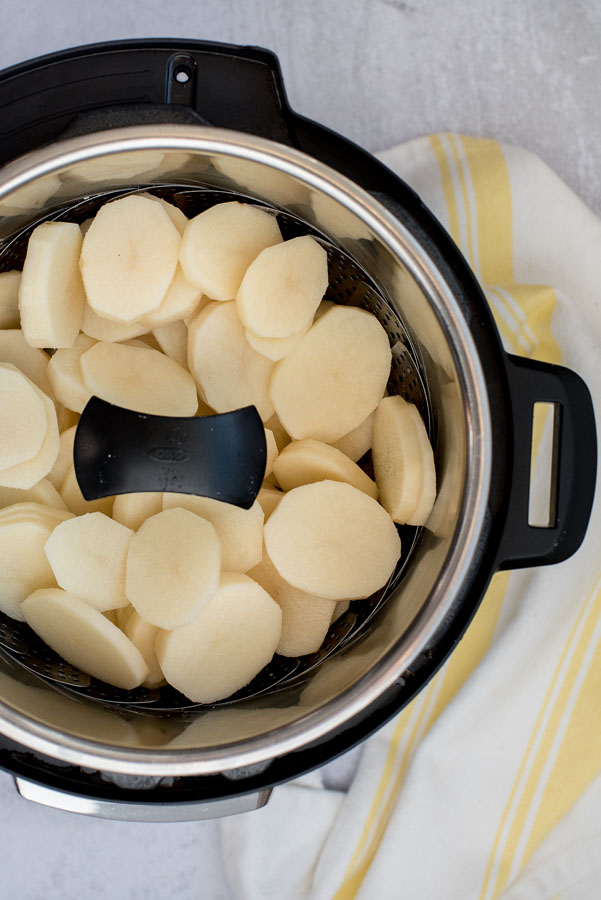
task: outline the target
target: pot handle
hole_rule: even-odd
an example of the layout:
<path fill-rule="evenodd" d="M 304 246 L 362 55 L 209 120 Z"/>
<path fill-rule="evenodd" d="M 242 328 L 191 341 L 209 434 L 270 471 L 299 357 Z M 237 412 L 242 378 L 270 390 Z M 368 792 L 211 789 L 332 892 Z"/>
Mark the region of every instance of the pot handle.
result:
<path fill-rule="evenodd" d="M 545 565 L 564 561 L 577 550 L 583 541 L 591 513 L 595 487 L 597 462 L 597 444 L 595 419 L 591 395 L 584 381 L 574 372 L 564 367 L 507 355 L 507 370 L 511 397 L 513 444 L 513 471 L 507 516 L 498 554 L 498 568 L 503 569 Z M 548 526 L 531 526 L 528 521 L 534 405 L 537 401 L 554 405 L 553 444 L 550 521 Z"/>
<path fill-rule="evenodd" d="M 141 822 L 158 822 L 162 823 L 205 820 L 228 816 L 251 811 L 266 806 L 272 791 L 271 787 L 254 793 L 210 801 L 170 803 L 141 803 L 129 801 L 115 801 L 80 795 L 54 789 L 19 776 L 14 779 L 17 791 L 23 798 L 47 807 L 104 819 Z"/>

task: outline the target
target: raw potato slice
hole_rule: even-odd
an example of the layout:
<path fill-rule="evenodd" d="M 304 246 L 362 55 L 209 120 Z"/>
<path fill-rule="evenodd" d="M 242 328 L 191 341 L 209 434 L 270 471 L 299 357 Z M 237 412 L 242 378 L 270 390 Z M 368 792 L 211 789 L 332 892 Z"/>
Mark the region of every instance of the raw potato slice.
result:
<path fill-rule="evenodd" d="M 158 351 L 112 343 L 99 342 L 81 356 L 80 362 L 84 384 L 91 393 L 111 403 L 147 414 L 170 416 L 194 416 L 198 407 L 196 387 L 191 375 L 171 359 Z"/>
<path fill-rule="evenodd" d="M 174 276 L 181 241 L 181 237 L 161 204 L 144 197 L 130 195 L 110 202 L 100 208 L 83 241 L 80 262 L 82 276 L 89 305 L 99 315 L 120 322 L 131 323 L 158 309 Z"/>
<path fill-rule="evenodd" d="M 19 301 L 19 289 L 21 277 L 21 272 L 14 270 L 0 273 L 0 329 L 16 329 L 20 327 Z"/>
<path fill-rule="evenodd" d="M 207 305 L 189 325 L 188 359 L 190 371 L 195 378 L 204 400 L 218 412 L 226 412 L 250 405 L 256 405 L 263 422 L 271 417 L 274 410 L 268 391 L 273 363 L 253 349 L 246 339 L 244 328 L 237 315 L 235 303 L 220 303 L 214 302 Z"/>
<path fill-rule="evenodd" d="M 332 624 L 340 618 L 345 613 L 346 613 L 350 605 L 350 600 L 341 600 L 336 603 L 335 606 L 331 621 Z"/>
<path fill-rule="evenodd" d="M 60 510 L 66 510 L 66 506 L 60 495 L 51 482 L 47 479 L 43 479 L 31 488 L 27 490 L 5 487 L 0 487 L 0 508 L 4 508 L 16 504 L 20 504 L 26 502 L 34 502 Z"/>
<path fill-rule="evenodd" d="M 360 425 L 334 443 L 332 446 L 339 450 L 355 462 L 362 458 L 368 451 L 371 448 L 373 436 L 373 428 L 375 416 L 375 409 Z"/>
<path fill-rule="evenodd" d="M 0 515 L 0 610 L 9 616 L 20 621 L 24 620 L 20 604 L 30 593 L 38 588 L 52 586 L 56 584 L 53 574 L 44 552 L 44 546 L 54 526 L 38 517 L 24 515 L 21 519 L 4 516 L 4 509 Z"/>
<path fill-rule="evenodd" d="M 276 411 L 285 429 L 295 439 L 311 438 L 331 444 L 358 426 L 377 406 L 384 392 L 390 371 L 391 353 L 387 335 L 376 317 L 366 311 L 352 307 L 335 306 L 314 324 L 289 355 L 275 365 L 270 386 L 270 395 Z"/>
<path fill-rule="evenodd" d="M 70 175 L 76 179 L 92 184 L 103 183 L 121 184 L 125 181 L 131 181 L 144 173 L 148 173 L 157 168 L 164 160 L 165 154 L 159 151 L 146 150 L 142 152 L 138 151 L 132 151 L 99 157 L 79 162 L 70 169 Z"/>
<path fill-rule="evenodd" d="M 72 348 L 66 349 L 60 349 L 55 352 L 48 363 L 48 376 L 54 395 L 58 401 L 70 410 L 81 413 L 91 396 L 91 392 L 84 387 L 80 364 L 81 355 L 95 345 L 95 341 L 87 335 L 80 333 L 75 340 Z"/>
<path fill-rule="evenodd" d="M 235 298 L 246 270 L 259 253 L 266 248 L 281 242 L 282 238 L 275 215 L 251 205 L 234 201 L 216 205 L 199 214 L 189 222 L 183 236 L 180 253 L 180 263 L 188 282 L 196 286 L 212 300 L 229 301 Z"/>
<path fill-rule="evenodd" d="M 59 437 L 56 413 L 54 402 L 30 381 L 31 387 L 42 401 L 45 412 L 46 422 L 46 432 L 39 451 L 35 457 L 31 459 L 10 467 L 5 468 L 0 471 L 0 485 L 7 487 L 15 487 L 23 489 L 30 489 L 50 472 L 56 461 L 59 449 Z M 0 369 L 16 370 L 8 364 L 0 364 Z"/>
<path fill-rule="evenodd" d="M 384 397 L 376 410 L 373 435 L 372 456 L 375 475 L 380 494 L 380 502 L 397 523 L 423 525 L 434 503 L 436 487 L 434 460 L 423 422 L 416 407 L 398 396 Z"/>
<path fill-rule="evenodd" d="M 384 586 L 393 572 L 400 555 L 400 539 L 393 521 L 379 503 L 350 485 L 332 481 L 323 481 L 296 488 L 285 495 L 265 525 L 264 536 L 266 551 L 283 579 L 306 593 L 332 600 L 366 598 Z"/>
<path fill-rule="evenodd" d="M 44 403 L 32 382 L 17 369 L 0 366 L 0 432 L 3 436 L 0 446 L 0 470 L 35 458 L 40 450 L 48 427 Z"/>
<path fill-rule="evenodd" d="M 0 515 L 1 522 L 30 521 L 37 521 L 53 529 L 58 524 L 74 516 L 67 510 L 49 506 L 42 502 L 27 500 L 14 503 L 1 510 Z"/>
<path fill-rule="evenodd" d="M 0 215 L 14 215 L 18 213 L 31 213 L 42 208 L 46 203 L 61 187 L 61 180 L 57 174 L 48 174 L 41 178 L 29 183 L 3 199 L 0 205 Z"/>
<path fill-rule="evenodd" d="M 311 236 L 301 236 L 264 249 L 249 266 L 243 278 L 236 296 L 236 307 L 241 320 L 245 327 L 256 335 L 267 338 L 286 338 L 301 331 L 309 326 L 328 286 L 328 267 L 326 250 Z"/>
<path fill-rule="evenodd" d="M 127 618 L 122 629 L 124 633 L 138 649 L 142 655 L 149 671 L 143 685 L 151 689 L 165 683 L 164 677 L 158 662 L 154 646 L 158 631 L 156 627 L 143 620 L 133 608 L 131 613 Z"/>
<path fill-rule="evenodd" d="M 84 333 L 98 341 L 113 342 L 125 341 L 139 336 L 145 333 L 148 329 L 144 323 L 137 322 L 133 323 L 122 323 L 113 321 L 98 315 L 87 303 L 84 308 L 83 319 L 81 328 Z"/>
<path fill-rule="evenodd" d="M 180 234 L 182 235 L 189 221 L 185 214 L 175 205 L 161 198 L 146 192 L 137 193 L 137 196 L 147 198 L 161 205 Z"/>
<path fill-rule="evenodd" d="M 265 519 L 265 522 L 277 506 L 285 494 L 278 489 L 267 484 L 263 484 L 257 496 L 257 501 L 263 510 Z"/>
<path fill-rule="evenodd" d="M 114 500 L 112 513 L 113 519 L 136 532 L 146 519 L 162 511 L 163 505 L 163 494 L 159 492 L 141 492 L 117 495 Z"/>
<path fill-rule="evenodd" d="M 270 429 L 273 432 L 279 452 L 291 441 L 290 435 L 287 433 L 277 415 L 274 413 L 266 422 L 266 427 Z"/>
<path fill-rule="evenodd" d="M 120 688 L 130 690 L 140 685 L 148 675 L 148 668 L 140 652 L 119 628 L 98 611 L 80 599 L 58 588 L 34 591 L 22 604 L 22 611 L 28 624 L 55 652 L 72 665 L 76 666 L 96 678 Z"/>
<path fill-rule="evenodd" d="M 158 633 L 155 647 L 158 660 L 167 681 L 194 702 L 209 703 L 228 697 L 247 684 L 272 658 L 280 639 L 282 614 L 278 604 L 255 582 L 246 576 L 238 573 L 223 573 L 218 590 L 192 622 L 169 632 Z"/>
<path fill-rule="evenodd" d="M 309 329 L 309 326 L 285 338 L 278 338 L 260 337 L 255 335 L 247 329 L 245 333 L 249 343 L 258 353 L 275 362 L 285 357 L 296 345 Z"/>
<path fill-rule="evenodd" d="M 74 442 L 76 431 L 76 426 L 72 426 L 61 433 L 59 438 L 60 444 L 58 455 L 53 467 L 47 476 L 52 485 L 59 491 L 61 490 L 66 478 L 69 469 L 74 463 L 73 452 Z"/>
<path fill-rule="evenodd" d="M 172 629 L 192 621 L 218 589 L 221 564 L 221 548 L 217 534 L 211 523 L 185 509 L 166 509 L 146 520 L 131 540 L 126 569 L 126 593 L 129 600 L 144 620 L 160 628 Z"/>
<path fill-rule="evenodd" d="M 274 462 L 278 455 L 278 449 L 274 434 L 270 429 L 265 428 L 265 432 L 267 452 L 265 476 L 269 475 L 273 470 Z"/>
<path fill-rule="evenodd" d="M 161 303 L 156 311 L 144 316 L 141 320 L 150 329 L 176 321 L 194 313 L 201 301 L 202 295 L 201 291 L 187 282 L 179 265 Z"/>
<path fill-rule="evenodd" d="M 316 652 L 321 646 L 329 628 L 337 603 L 333 601 L 317 598 L 296 589 L 282 579 L 266 552 L 264 552 L 262 562 L 248 573 L 249 577 L 261 585 L 278 604 L 282 611 L 282 632 L 276 651 L 280 655 L 294 657 Z"/>
<path fill-rule="evenodd" d="M 101 612 L 128 605 L 125 593 L 125 567 L 129 544 L 134 532 L 98 511 L 69 519 L 56 527 L 45 546 L 45 552 L 59 586 L 88 603 Z"/>
<path fill-rule="evenodd" d="M 375 482 L 342 452 L 327 444 L 312 440 L 292 441 L 279 455 L 274 463 L 274 471 L 277 481 L 285 492 L 301 485 L 327 480 L 347 482 L 376 500 L 378 491 Z"/>
<path fill-rule="evenodd" d="M 163 508 L 167 510 L 177 507 L 190 511 L 210 522 L 215 529 L 221 545 L 222 567 L 224 571 L 245 572 L 259 563 L 262 553 L 262 538 L 264 515 L 261 507 L 256 500 L 249 510 L 245 510 L 228 503 L 212 499 L 190 495 L 166 492 L 163 496 Z"/>
<path fill-rule="evenodd" d="M 73 463 L 68 468 L 66 475 L 59 492 L 67 507 L 74 514 L 80 516 L 88 513 L 97 512 L 101 512 L 108 516 L 111 516 L 114 498 L 112 496 L 90 501 L 85 500 L 82 494 L 78 484 Z"/>
<path fill-rule="evenodd" d="M 33 347 L 67 348 L 72 346 L 81 327 L 85 296 L 79 270 L 79 256 L 82 245 L 82 236 L 78 225 L 67 222 L 45 222 L 34 229 L 29 239 L 20 286 L 19 303 L 22 329 L 28 344 Z"/>
<path fill-rule="evenodd" d="M 153 334 L 162 352 L 177 362 L 182 368 L 187 369 L 188 365 L 187 357 L 188 331 L 186 324 L 182 321 L 176 321 L 153 329 Z"/>
<path fill-rule="evenodd" d="M 48 377 L 47 370 L 49 362 L 49 357 L 43 350 L 29 346 L 21 329 L 0 330 L 0 363 L 8 363 L 20 370 L 46 394 L 51 397 L 52 391 Z"/>

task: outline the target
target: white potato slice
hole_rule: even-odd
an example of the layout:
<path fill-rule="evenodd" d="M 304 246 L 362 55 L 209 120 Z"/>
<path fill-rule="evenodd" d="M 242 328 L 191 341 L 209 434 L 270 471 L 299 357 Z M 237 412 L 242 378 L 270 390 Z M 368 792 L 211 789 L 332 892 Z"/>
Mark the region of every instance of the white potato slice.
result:
<path fill-rule="evenodd" d="M 19 301 L 19 291 L 21 276 L 21 271 L 12 270 L 0 273 L 0 329 L 16 329 L 20 327 Z"/>
<path fill-rule="evenodd" d="M 100 512 L 95 512 L 69 519 L 56 527 L 46 544 L 45 551 L 58 585 L 101 611 L 115 609 L 129 604 L 125 594 L 125 567 L 129 544 L 134 532 Z"/>
<path fill-rule="evenodd" d="M 21 371 L 48 396 L 53 395 L 47 372 L 50 357 L 43 350 L 29 346 L 21 329 L 14 329 L 0 330 L 0 363 L 9 363 Z"/>
<path fill-rule="evenodd" d="M 326 250 L 311 236 L 300 236 L 264 249 L 249 266 L 243 278 L 236 296 L 236 307 L 241 320 L 245 327 L 256 335 L 267 338 L 286 338 L 301 331 L 309 326 L 328 286 L 328 266 Z"/>
<path fill-rule="evenodd" d="M 136 196 L 144 197 L 154 201 L 161 205 L 180 234 L 182 235 L 189 221 L 185 214 L 176 206 L 162 198 L 158 197 L 146 192 L 140 192 Z"/>
<path fill-rule="evenodd" d="M 51 399 L 32 382 L 29 382 L 31 387 L 41 400 L 45 411 L 46 427 L 45 435 L 38 452 L 35 457 L 15 465 L 0 469 L 0 485 L 7 487 L 15 487 L 23 489 L 30 489 L 50 472 L 56 461 L 59 449 L 59 436 L 55 406 Z M 7 369 L 17 371 L 12 365 L 1 363 L 0 369 Z"/>
<path fill-rule="evenodd" d="M 380 501 L 395 521 L 402 524 L 423 525 L 432 508 L 436 493 L 436 479 L 433 455 L 422 419 L 416 407 L 399 396 L 390 396 L 382 399 L 376 411 L 373 435 L 372 455 L 374 471 L 380 494 Z"/>
<path fill-rule="evenodd" d="M 150 329 L 171 323 L 193 314 L 201 304 L 202 294 L 200 290 L 187 282 L 179 265 L 161 303 L 157 310 L 145 316 L 140 320 Z"/>
<path fill-rule="evenodd" d="M 38 516 L 6 517 L 3 509 L 0 518 L 0 610 L 9 616 L 20 621 L 24 620 L 20 604 L 31 592 L 39 588 L 57 585 L 44 552 L 44 546 L 54 526 Z"/>
<path fill-rule="evenodd" d="M 67 222 L 45 222 L 35 228 L 30 236 L 19 291 L 19 305 L 22 328 L 28 344 L 33 347 L 64 348 L 72 346 L 81 328 L 85 297 L 79 269 L 79 256 L 82 244 L 82 236 L 78 225 Z"/>
<path fill-rule="evenodd" d="M 81 413 L 91 396 L 90 391 L 84 386 L 80 363 L 81 355 L 92 347 L 96 342 L 86 334 L 80 333 L 71 348 L 57 350 L 51 358 L 48 364 L 48 376 L 54 395 L 58 401 L 70 410 Z"/>
<path fill-rule="evenodd" d="M 69 511 L 63 508 L 56 507 L 39 500 L 24 500 L 20 499 L 15 502 L 3 508 L 0 512 L 0 518 L 3 522 L 12 521 L 35 520 L 40 522 L 53 528 L 59 523 L 68 519 L 73 518 L 73 514 Z"/>
<path fill-rule="evenodd" d="M 112 515 L 114 519 L 136 532 L 146 519 L 162 511 L 163 505 L 163 496 L 161 492 L 140 492 L 117 495 L 114 500 Z"/>
<path fill-rule="evenodd" d="M 310 594 L 332 600 L 366 598 L 384 586 L 393 572 L 400 555 L 400 539 L 392 519 L 378 502 L 350 485 L 333 481 L 324 481 L 295 488 L 286 494 L 265 525 L 264 538 L 267 552 L 281 576 L 292 585 Z"/>
<path fill-rule="evenodd" d="M 174 361 L 158 351 L 113 343 L 99 342 L 81 356 L 80 362 L 84 384 L 91 393 L 111 403 L 147 414 L 171 416 L 194 416 L 198 407 L 196 386 L 191 375 Z"/>
<path fill-rule="evenodd" d="M 117 185 L 133 180 L 145 173 L 149 173 L 156 169 L 164 160 L 165 154 L 159 151 L 146 150 L 142 151 L 131 151 L 80 161 L 70 168 L 69 173 L 71 177 L 89 184 L 98 184 L 109 183 Z"/>
<path fill-rule="evenodd" d="M 272 658 L 280 639 L 282 614 L 278 604 L 255 582 L 240 573 L 224 573 L 221 578 L 219 589 L 191 622 L 170 632 L 161 632 L 157 637 L 155 647 L 158 660 L 167 681 L 194 702 L 209 703 L 228 697 L 247 684 Z"/>
<path fill-rule="evenodd" d="M 141 684 L 148 675 L 148 668 L 140 652 L 121 630 L 97 610 L 77 597 L 57 588 L 33 591 L 22 604 L 22 612 L 28 624 L 55 652 L 72 665 L 76 666 L 96 678 L 120 688 L 130 690 Z"/>
<path fill-rule="evenodd" d="M 275 365 L 270 386 L 270 395 L 276 411 L 285 429 L 295 439 L 311 438 L 331 444 L 355 428 L 375 409 L 383 394 L 390 373 L 391 353 L 387 335 L 377 318 L 370 313 L 354 307 L 335 306 L 317 321 L 289 355 Z"/>
<path fill-rule="evenodd" d="M 174 360 L 186 370 L 188 367 L 188 357 L 187 353 L 188 341 L 188 330 L 186 325 L 182 320 L 176 321 L 157 327 L 153 328 L 153 334 L 162 352 Z"/>
<path fill-rule="evenodd" d="M 120 322 L 131 323 L 158 309 L 174 276 L 181 240 L 181 236 L 161 204 L 137 195 L 130 195 L 110 202 L 100 208 L 83 241 L 80 260 L 81 272 L 89 305 L 99 315 Z"/>
<path fill-rule="evenodd" d="M 164 684 L 165 680 L 158 661 L 154 647 L 158 631 L 157 627 L 143 620 L 134 608 L 127 618 L 122 629 L 124 633 L 140 651 L 148 668 L 149 672 L 143 683 L 145 687 L 152 689 Z"/>
<path fill-rule="evenodd" d="M 43 178 L 35 180 L 13 192 L 3 199 L 0 205 L 0 215 L 14 215 L 18 213 L 31 213 L 42 208 L 47 202 L 61 187 L 61 180 L 57 174 L 47 174 Z"/>
<path fill-rule="evenodd" d="M 165 510 L 147 519 L 131 539 L 126 568 L 126 595 L 141 617 L 146 621 L 160 628 L 173 629 L 193 620 L 218 589 L 221 564 L 221 547 L 216 531 L 211 523 L 185 509 L 179 508 Z"/>
<path fill-rule="evenodd" d="M 274 471 L 277 481 L 285 492 L 301 485 L 326 480 L 345 482 L 352 485 L 376 500 L 378 491 L 375 482 L 355 463 L 339 450 L 323 442 L 311 440 L 294 441 L 287 445 L 274 462 Z"/>
<path fill-rule="evenodd" d="M 250 509 L 246 510 L 225 502 L 193 495 L 165 492 L 163 496 L 163 508 L 167 510 L 177 507 L 190 511 L 210 522 L 215 529 L 221 545 L 222 567 L 224 571 L 244 572 L 256 565 L 261 560 L 264 515 L 261 507 L 256 500 Z"/>
<path fill-rule="evenodd" d="M 257 496 L 257 501 L 263 510 L 265 522 L 277 506 L 284 495 L 284 493 L 275 487 L 267 484 L 263 484 Z"/>
<path fill-rule="evenodd" d="M 270 429 L 274 435 L 279 453 L 291 440 L 290 435 L 287 433 L 277 415 L 274 413 L 265 423 L 266 427 Z"/>
<path fill-rule="evenodd" d="M 207 304 L 189 325 L 188 359 L 190 371 L 196 380 L 203 399 L 218 412 L 225 412 L 254 404 L 264 422 L 275 412 L 268 391 L 273 363 L 253 349 L 246 339 L 244 328 L 237 315 L 235 303 L 214 303 Z"/>
<path fill-rule="evenodd" d="M 73 426 L 60 433 L 60 443 L 58 455 L 53 467 L 47 476 L 52 485 L 59 491 L 61 490 L 69 469 L 74 464 L 73 452 L 74 442 L 76 431 L 76 426 Z"/>
<path fill-rule="evenodd" d="M 252 205 L 234 201 L 214 205 L 198 215 L 189 222 L 183 236 L 180 253 L 180 262 L 187 281 L 196 286 L 212 300 L 229 301 L 235 298 L 246 270 L 259 253 L 267 247 L 280 243 L 282 238 L 275 216 Z"/>
<path fill-rule="evenodd" d="M 67 469 L 67 473 L 61 486 L 59 492 L 67 507 L 74 514 L 80 516 L 88 513 L 97 512 L 101 512 L 111 517 L 114 498 L 111 496 L 98 499 L 91 501 L 87 501 L 83 496 L 77 480 L 73 463 L 71 463 Z"/>
<path fill-rule="evenodd" d="M 0 444 L 0 470 L 35 458 L 39 452 L 48 427 L 44 403 L 32 382 L 17 369 L 0 366 L 0 431 L 4 437 Z"/>
<path fill-rule="evenodd" d="M 278 449 L 274 434 L 270 429 L 265 428 L 265 432 L 267 453 L 265 473 L 265 476 L 269 475 L 273 470 L 274 462 L 278 455 Z"/>
<path fill-rule="evenodd" d="M 350 605 L 350 600 L 341 600 L 336 602 L 331 621 L 332 624 L 337 621 L 340 617 L 346 613 Z"/>
<path fill-rule="evenodd" d="M 246 329 L 246 337 L 249 343 L 258 353 L 275 362 L 285 357 L 296 345 L 307 332 L 310 326 L 309 326 L 285 338 L 280 338 L 260 337 L 253 334 L 250 330 Z"/>
<path fill-rule="evenodd" d="M 342 452 L 352 460 L 356 462 L 364 456 L 371 447 L 373 436 L 373 428 L 375 416 L 375 409 L 363 422 L 350 432 L 342 437 L 332 445 Z"/>
<path fill-rule="evenodd" d="M 329 628 L 336 605 L 335 601 L 318 598 L 294 588 L 283 579 L 264 550 L 262 562 L 248 573 L 248 576 L 261 585 L 278 604 L 282 611 L 282 632 L 276 651 L 280 655 L 294 657 L 316 652 L 321 646 Z"/>
<path fill-rule="evenodd" d="M 115 322 L 99 315 L 86 303 L 84 308 L 83 319 L 81 328 L 84 333 L 95 340 L 109 342 L 116 342 L 125 341 L 143 335 L 149 328 L 142 322 L 126 323 Z"/>
<path fill-rule="evenodd" d="M 14 488 L 0 487 L 0 508 L 4 508 L 16 504 L 26 502 L 34 502 L 61 510 L 66 510 L 66 505 L 55 487 L 48 479 L 43 479 L 28 490 Z"/>

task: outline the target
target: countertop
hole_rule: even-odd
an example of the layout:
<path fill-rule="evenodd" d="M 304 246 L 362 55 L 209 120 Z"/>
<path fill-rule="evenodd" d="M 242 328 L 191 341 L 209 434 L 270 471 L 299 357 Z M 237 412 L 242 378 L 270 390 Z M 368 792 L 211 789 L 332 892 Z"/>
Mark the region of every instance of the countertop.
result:
<path fill-rule="evenodd" d="M 159 2 L 155 0 L 53 0 L 27 0 L 19 5 L 4 3 L 4 27 L 0 35 L 0 66 L 7 66 L 40 54 L 93 41 L 152 36 L 193 37 L 266 46 L 279 54 L 290 102 L 300 112 L 375 150 L 434 131 L 448 130 L 495 138 L 524 146 L 540 154 L 595 211 L 601 214 L 601 106 L 597 97 L 601 73 L 601 5 L 595 0 L 416 0 L 208 0 Z M 153 825 L 107 822 L 41 808 L 18 798 L 9 775 L 0 773 L 0 900 L 172 900 L 233 900 L 222 863 L 217 822 Z M 344 761 L 331 767 L 343 773 Z"/>

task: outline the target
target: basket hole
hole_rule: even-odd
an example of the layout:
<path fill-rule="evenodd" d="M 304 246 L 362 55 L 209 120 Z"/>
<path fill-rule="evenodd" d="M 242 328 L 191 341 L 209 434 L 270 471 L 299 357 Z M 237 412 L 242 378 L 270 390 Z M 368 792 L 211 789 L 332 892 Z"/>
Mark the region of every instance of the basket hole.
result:
<path fill-rule="evenodd" d="M 189 82 L 191 75 L 190 70 L 185 67 L 180 67 L 175 70 L 174 77 L 175 81 L 181 84 L 185 84 Z"/>

